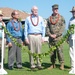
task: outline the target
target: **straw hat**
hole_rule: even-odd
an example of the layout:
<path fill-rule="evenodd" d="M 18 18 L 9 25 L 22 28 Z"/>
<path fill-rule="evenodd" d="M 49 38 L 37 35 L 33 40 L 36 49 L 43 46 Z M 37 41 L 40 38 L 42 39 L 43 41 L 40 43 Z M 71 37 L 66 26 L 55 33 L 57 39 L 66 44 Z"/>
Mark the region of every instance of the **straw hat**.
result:
<path fill-rule="evenodd" d="M 3 13 L 0 9 L 0 15 L 4 16 L 3 15 Z"/>
<path fill-rule="evenodd" d="M 72 10 L 69 12 L 75 12 L 75 6 L 73 6 Z"/>

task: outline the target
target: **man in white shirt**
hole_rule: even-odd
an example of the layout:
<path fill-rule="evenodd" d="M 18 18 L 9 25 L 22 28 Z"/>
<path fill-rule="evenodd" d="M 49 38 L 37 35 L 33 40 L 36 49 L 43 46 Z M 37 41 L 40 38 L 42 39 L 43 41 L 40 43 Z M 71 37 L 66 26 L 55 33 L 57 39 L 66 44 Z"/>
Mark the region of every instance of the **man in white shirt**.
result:
<path fill-rule="evenodd" d="M 1 57 L 2 53 L 1 55 L 2 50 L 1 52 L 2 48 L 2 39 L 3 37 L 1 36 L 4 36 L 4 29 L 3 31 L 2 26 L 5 26 L 5 23 L 2 21 L 3 17 L 3 13 L 0 9 L 0 64 L 2 62 L 1 59 L 2 55 Z M 4 42 L 6 42 L 5 40 L 4 38 Z M 3 54 L 3 58 L 4 60 L 4 56 Z M 3 46 L 5 47 L 5 45 Z M 4 44 L 5 44 L 6 43 L 4 43 Z M 5 49 L 6 48 L 4 48 L 4 49 Z"/>
<path fill-rule="evenodd" d="M 75 37 L 75 32 L 74 33 L 73 35 L 72 33 L 69 37 L 69 41 L 70 51 L 69 50 L 70 54 L 71 65 L 71 69 L 69 73 L 70 74 L 75 74 L 75 50 L 74 45 L 75 47 L 75 41 L 74 37 Z M 74 24 L 75 26 L 75 5 L 72 9 L 72 11 L 70 11 L 72 14 L 72 16 L 69 22 L 69 24 L 68 29 L 70 26 L 70 25 Z M 75 30 L 74 28 L 74 32 Z"/>

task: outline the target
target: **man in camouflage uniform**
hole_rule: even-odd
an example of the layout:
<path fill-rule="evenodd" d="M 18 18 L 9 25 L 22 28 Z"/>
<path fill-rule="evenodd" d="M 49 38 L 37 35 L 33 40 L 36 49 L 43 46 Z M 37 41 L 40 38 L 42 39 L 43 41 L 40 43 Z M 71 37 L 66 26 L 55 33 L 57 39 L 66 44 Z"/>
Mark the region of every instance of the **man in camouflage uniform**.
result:
<path fill-rule="evenodd" d="M 61 39 L 64 29 L 65 25 L 65 21 L 63 17 L 58 13 L 58 5 L 56 4 L 55 3 L 52 7 L 52 11 L 53 11 L 52 15 L 47 19 L 47 33 L 49 37 L 49 47 L 54 46 L 55 46 L 60 39 Z M 56 54 L 57 51 L 57 55 L 60 63 L 61 64 L 60 67 L 61 70 L 64 70 L 64 59 L 63 55 L 62 46 L 59 47 L 51 53 L 51 59 L 52 65 L 48 68 L 50 69 L 55 68 Z"/>

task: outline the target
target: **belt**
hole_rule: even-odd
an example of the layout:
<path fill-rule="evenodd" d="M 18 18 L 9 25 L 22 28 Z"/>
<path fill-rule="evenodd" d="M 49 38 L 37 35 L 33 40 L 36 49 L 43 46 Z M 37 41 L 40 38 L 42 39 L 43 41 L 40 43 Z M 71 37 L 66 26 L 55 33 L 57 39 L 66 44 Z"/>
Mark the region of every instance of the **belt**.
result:
<path fill-rule="evenodd" d="M 12 38 L 20 39 L 22 37 L 14 37 Z"/>
<path fill-rule="evenodd" d="M 42 35 L 42 33 L 29 33 L 29 35 L 36 35 L 34 36 L 38 35 Z"/>

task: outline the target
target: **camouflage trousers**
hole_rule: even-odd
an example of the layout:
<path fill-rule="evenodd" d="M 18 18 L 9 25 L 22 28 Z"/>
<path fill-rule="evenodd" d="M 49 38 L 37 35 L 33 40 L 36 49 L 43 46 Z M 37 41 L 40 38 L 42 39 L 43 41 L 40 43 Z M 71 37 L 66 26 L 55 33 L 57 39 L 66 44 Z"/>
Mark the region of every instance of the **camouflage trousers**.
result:
<path fill-rule="evenodd" d="M 56 48 L 56 50 L 52 51 L 50 55 L 51 61 L 53 64 L 55 63 L 56 59 L 57 56 L 60 63 L 64 63 L 64 62 L 63 49 L 62 50 L 63 46 L 62 44 L 60 47 Z M 56 42 L 54 42 L 48 45 L 50 46 L 48 47 L 55 46 Z"/>

